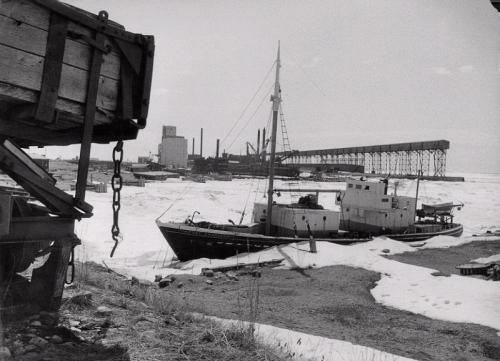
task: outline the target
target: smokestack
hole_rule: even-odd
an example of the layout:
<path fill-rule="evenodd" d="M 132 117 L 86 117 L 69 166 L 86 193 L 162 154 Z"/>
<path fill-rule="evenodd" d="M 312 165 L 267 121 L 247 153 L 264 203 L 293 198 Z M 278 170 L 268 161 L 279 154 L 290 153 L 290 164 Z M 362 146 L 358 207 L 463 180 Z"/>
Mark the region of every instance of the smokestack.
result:
<path fill-rule="evenodd" d="M 203 157 L 203 128 L 201 128 L 200 137 L 200 157 Z"/>
<path fill-rule="evenodd" d="M 195 139 L 193 136 L 192 141 L 192 154 L 194 157 L 195 151 Z"/>
<path fill-rule="evenodd" d="M 261 157 L 262 162 L 265 162 L 266 158 L 266 130 L 264 127 L 262 130 L 262 159 Z"/>
<path fill-rule="evenodd" d="M 216 158 L 219 158 L 219 151 L 220 139 L 217 139 L 216 144 Z"/>
<path fill-rule="evenodd" d="M 260 130 L 259 128 L 257 135 L 257 146 L 256 155 L 257 161 L 260 157 Z"/>
<path fill-rule="evenodd" d="M 249 144 L 247 141 L 246 146 L 246 155 L 248 158 L 249 154 Z"/>

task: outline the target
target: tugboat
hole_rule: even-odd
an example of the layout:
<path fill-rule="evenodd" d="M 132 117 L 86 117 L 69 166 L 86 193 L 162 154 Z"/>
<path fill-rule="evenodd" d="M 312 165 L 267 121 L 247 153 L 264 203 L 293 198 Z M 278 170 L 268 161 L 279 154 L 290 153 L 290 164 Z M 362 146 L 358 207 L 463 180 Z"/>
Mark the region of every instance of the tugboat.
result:
<path fill-rule="evenodd" d="M 267 204 L 259 203 L 254 204 L 253 223 L 247 225 L 219 224 L 205 221 L 194 222 L 192 217 L 181 223 L 167 222 L 156 219 L 157 225 L 180 261 L 202 258 L 225 258 L 241 253 L 252 252 L 279 245 L 308 241 L 312 252 L 316 251 L 315 241 L 324 241 L 343 244 L 371 241 L 374 236 L 385 235 L 391 238 L 406 241 L 422 240 L 441 234 L 459 236 L 462 232 L 462 225 L 453 224 L 451 211 L 455 206 L 425 206 L 422 211 L 415 212 L 416 198 L 387 195 L 388 180 L 377 182 L 362 180 L 348 180 L 345 190 L 289 190 L 287 191 L 313 193 L 302 196 L 296 204 L 279 204 L 274 201 L 274 193 L 285 191 L 274 188 L 277 123 L 281 100 L 281 90 L 279 81 L 280 69 L 280 51 L 278 47 L 274 93 L 271 97 L 273 111 L 269 167 Z M 318 195 L 322 192 L 334 192 L 338 194 L 336 202 L 340 207 L 340 211 L 325 209 L 318 202 Z M 419 216 L 419 222 L 415 221 L 415 213 Z"/>

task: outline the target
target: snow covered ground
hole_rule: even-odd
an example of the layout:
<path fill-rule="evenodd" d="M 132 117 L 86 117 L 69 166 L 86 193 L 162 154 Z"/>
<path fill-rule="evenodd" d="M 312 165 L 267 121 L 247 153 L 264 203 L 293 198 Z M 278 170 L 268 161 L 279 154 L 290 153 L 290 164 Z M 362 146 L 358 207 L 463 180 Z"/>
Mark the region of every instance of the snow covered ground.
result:
<path fill-rule="evenodd" d="M 318 254 L 307 253 L 307 245 L 290 245 L 240 257 L 221 260 L 200 259 L 183 264 L 180 269 L 167 268 L 174 255 L 156 226 L 155 219 L 182 221 L 198 210 L 195 220 L 226 222 L 229 218 L 238 223 L 243 216 L 243 223 L 250 221 L 254 201 L 263 201 L 266 180 L 246 179 L 229 182 L 208 181 L 204 184 L 176 180 L 159 183 L 148 183 L 145 188 L 125 187 L 122 194 L 122 207 L 120 215 L 120 228 L 124 236 L 112 260 L 108 257 L 112 246 L 110 231 L 112 219 L 111 204 L 112 193 L 103 194 L 87 193 L 87 201 L 94 206 L 94 217 L 77 224 L 77 233 L 83 242 L 76 255 L 82 260 L 104 261 L 108 265 L 124 273 L 151 280 L 155 274 L 184 273 L 199 274 L 201 267 L 284 258 L 283 267 L 321 267 L 333 265 L 347 265 L 380 272 L 383 276 L 371 293 L 377 301 L 385 305 L 443 320 L 476 323 L 500 330 L 500 285 L 493 282 L 453 275 L 449 277 L 437 277 L 432 275 L 433 270 L 406 264 L 384 258 L 380 255 L 390 249 L 390 254 L 405 252 L 418 252 L 418 248 L 383 238 L 366 243 L 352 246 L 343 246 L 327 243 L 318 243 Z M 458 239 L 450 237 L 437 237 L 427 242 L 422 248 L 440 248 L 486 239 L 471 236 L 489 230 L 500 229 L 500 175 L 467 175 L 465 183 L 435 182 L 421 181 L 420 201 L 427 203 L 436 203 L 452 200 L 465 203 L 464 209 L 456 213 L 455 221 L 464 224 L 464 235 Z M 319 183 L 278 181 L 276 187 L 307 188 L 344 188 L 343 183 Z M 398 195 L 414 195 L 415 181 L 399 180 Z M 335 207 L 332 193 L 320 197 L 320 203 L 329 208 Z M 278 202 L 289 202 L 287 193 Z"/>

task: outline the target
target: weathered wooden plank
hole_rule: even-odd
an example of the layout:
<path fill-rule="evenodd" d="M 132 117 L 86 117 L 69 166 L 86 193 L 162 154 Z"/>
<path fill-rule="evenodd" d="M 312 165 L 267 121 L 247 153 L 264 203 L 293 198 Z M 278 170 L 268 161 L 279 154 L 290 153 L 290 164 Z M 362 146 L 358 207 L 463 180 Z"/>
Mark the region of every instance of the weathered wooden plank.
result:
<path fill-rule="evenodd" d="M 16 85 L 27 89 L 39 91 L 41 86 L 44 58 L 12 48 L 0 44 L 0 81 L 13 85 Z M 63 65 L 61 77 L 61 83 L 59 91 L 59 97 L 79 102 L 84 103 L 86 99 L 88 72 L 68 65 Z M 114 80 L 104 77 L 100 77 L 100 81 L 99 92 L 96 106 L 113 112 L 116 108 L 118 93 L 118 82 Z"/>
<path fill-rule="evenodd" d="M 36 103 L 38 98 L 38 92 L 26 89 L 0 82 L 0 110 L 7 113 L 11 107 L 15 107 L 22 104 L 26 104 L 27 105 Z M 83 123 L 83 117 L 84 109 L 82 104 L 72 101 L 59 98 L 56 103 L 56 108 L 63 112 L 62 117 L 69 120 L 80 124 Z M 101 113 L 97 113 L 96 116 L 95 124 L 104 124 L 112 122 L 108 117 Z M 15 117 L 10 120 L 25 119 L 29 117 L 29 114 L 24 117 Z M 58 127 L 57 123 L 54 127 Z"/>
<path fill-rule="evenodd" d="M 26 23 L 40 28 L 41 29 L 47 30 L 49 26 L 49 22 L 50 14 L 48 10 L 37 5 L 30 1 L 24 0 L 13 1 L 11 0 L 0 0 L 0 14 L 13 18 L 20 22 Z"/>
<path fill-rule="evenodd" d="M 19 23 L 25 23 L 43 30 L 48 31 L 50 20 L 50 12 L 47 8 L 40 6 L 32 1 L 28 0 L 0 0 L 0 14 L 14 19 Z M 93 30 L 86 27 L 75 22 L 70 22 L 69 26 L 69 30 L 84 34 L 85 35 L 91 37 L 93 36 Z M 113 21 L 109 20 L 108 23 L 119 29 L 123 29 L 123 26 Z M 88 16 L 95 15 L 74 7 L 73 9 Z"/>
<path fill-rule="evenodd" d="M 240 263 L 235 265 L 225 266 L 202 268 L 202 275 L 208 270 L 215 272 L 224 272 L 246 268 L 269 267 L 275 267 L 279 265 L 285 258 L 281 258 L 279 259 L 274 259 L 267 261 L 258 262 L 250 263 Z"/>
<path fill-rule="evenodd" d="M 0 44 L 12 47 L 30 53 L 44 57 L 46 48 L 47 38 L 47 31 L 41 29 L 24 23 L 19 23 L 14 19 L 0 15 Z M 65 64 L 85 70 L 89 69 L 89 61 L 92 49 L 88 45 L 68 38 L 66 41 L 65 51 L 63 61 Z M 120 57 L 117 52 L 112 52 L 103 56 L 103 66 L 100 75 L 118 80 L 120 75 Z M 108 38 L 105 43 L 107 47 L 112 45 Z"/>
<path fill-rule="evenodd" d="M 127 140 L 137 137 L 137 126 L 129 118 L 142 118 L 141 104 L 147 107 L 149 91 L 148 63 L 143 60 L 145 56 L 153 57 L 153 50 L 143 48 L 144 44 L 154 43 L 152 39 L 125 31 L 121 25 L 109 20 L 104 28 L 95 14 L 57 2 L 41 0 L 0 0 L 0 128 L 23 145 L 60 144 L 80 143 L 85 104 L 88 98 L 90 61 L 95 47 L 96 30 L 104 38 L 105 46 L 99 45 L 98 49 L 111 48 L 111 53 L 103 54 L 104 61 L 97 77 L 99 84 L 96 105 L 96 118 L 93 123 L 95 134 L 92 141 L 105 142 L 116 139 L 118 133 Z M 61 71 L 59 80 L 44 73 L 50 62 L 44 63 L 49 49 L 47 44 L 53 13 L 69 19 L 67 36 L 57 41 L 62 43 L 58 49 L 57 72 Z M 51 92 L 55 85 L 58 89 L 52 93 L 49 104 L 56 100 L 56 113 L 45 118 L 55 121 L 44 124 L 36 122 L 33 115 L 47 89 Z M 117 105 L 122 103 L 124 94 L 129 94 L 127 102 L 134 107 L 125 114 Z M 123 71 L 131 72 L 129 82 L 122 82 Z M 127 42 L 124 50 L 116 43 L 117 38 Z M 129 63 L 136 65 L 136 72 L 128 68 Z M 36 129 L 44 130 L 45 135 L 36 134 Z M 129 88 L 122 91 L 123 85 Z"/>
<path fill-rule="evenodd" d="M 44 63 L 42 78 L 41 90 L 35 116 L 36 119 L 45 123 L 53 123 L 56 117 L 56 110 L 55 106 L 57 101 L 65 48 L 68 25 L 68 20 L 54 13 L 51 17 L 51 24 L 47 39 L 47 46 Z"/>

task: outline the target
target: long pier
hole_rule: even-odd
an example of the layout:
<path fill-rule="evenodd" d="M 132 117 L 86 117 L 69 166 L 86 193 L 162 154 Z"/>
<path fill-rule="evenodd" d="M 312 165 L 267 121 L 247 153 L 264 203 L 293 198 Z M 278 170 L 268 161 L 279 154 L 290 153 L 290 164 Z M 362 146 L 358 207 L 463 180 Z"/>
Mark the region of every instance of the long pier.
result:
<path fill-rule="evenodd" d="M 451 143 L 447 140 L 428 141 L 352 147 L 298 151 L 288 154 L 281 152 L 278 156 L 287 157 L 283 163 L 307 167 L 320 166 L 327 167 L 335 165 L 346 165 L 363 167 L 365 173 L 386 174 L 404 176 L 411 175 L 416 176 L 421 169 L 423 176 L 446 177 L 446 155 Z"/>

